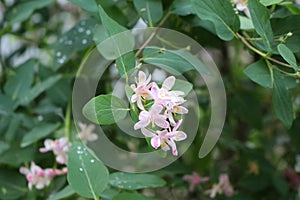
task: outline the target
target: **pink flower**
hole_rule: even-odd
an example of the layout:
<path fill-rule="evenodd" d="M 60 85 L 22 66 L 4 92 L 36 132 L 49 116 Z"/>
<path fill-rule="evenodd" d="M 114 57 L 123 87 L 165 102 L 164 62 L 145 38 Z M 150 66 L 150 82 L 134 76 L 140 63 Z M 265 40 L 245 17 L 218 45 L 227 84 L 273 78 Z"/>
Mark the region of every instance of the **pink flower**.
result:
<path fill-rule="evenodd" d="M 245 13 L 245 15 L 249 17 L 250 19 L 250 13 L 248 7 L 248 0 L 233 0 L 233 3 L 236 4 L 236 9 Z"/>
<path fill-rule="evenodd" d="M 146 78 L 146 74 L 142 71 L 139 71 L 138 77 L 138 81 L 136 81 L 136 83 L 137 85 L 132 84 L 131 87 L 135 93 L 135 94 L 132 95 L 131 100 L 132 103 L 137 102 L 138 107 L 142 110 L 145 110 L 144 105 L 143 107 L 142 100 L 144 99 L 148 100 L 151 99 L 150 90 L 152 84 L 149 84 L 151 79 L 151 75 L 150 74 L 148 78 Z"/>
<path fill-rule="evenodd" d="M 149 111 L 142 111 L 139 115 L 139 119 L 140 121 L 135 124 L 134 127 L 135 130 L 147 127 L 152 121 L 152 126 L 154 126 L 154 124 L 162 128 L 167 128 L 169 127 L 169 123 L 166 120 L 166 116 L 161 114 L 160 114 L 163 109 L 163 106 L 155 104 L 152 106 Z"/>
<path fill-rule="evenodd" d="M 172 149 L 172 154 L 177 157 L 178 153 L 175 141 L 181 141 L 187 138 L 186 134 L 182 131 L 177 131 L 178 127 L 181 125 L 182 121 L 183 120 L 179 120 L 173 129 L 172 131 L 170 127 L 168 132 L 168 130 L 158 131 L 155 132 L 157 133 L 154 133 L 149 130 L 145 128 L 142 128 L 141 130 L 143 134 L 147 137 L 151 137 L 151 145 L 156 149 L 161 146 L 162 150 L 166 151 L 170 150 L 170 146 Z"/>
<path fill-rule="evenodd" d="M 175 103 L 171 102 L 169 102 L 168 104 L 167 102 L 166 109 L 165 113 L 172 125 L 174 125 L 176 123 L 173 116 L 173 112 L 176 116 L 176 114 L 186 114 L 188 113 L 188 109 Z"/>
<path fill-rule="evenodd" d="M 48 186 L 55 175 L 55 173 L 53 169 L 46 169 L 44 170 L 42 169 L 33 162 L 31 162 L 31 164 L 30 169 L 23 167 L 20 168 L 20 173 L 24 174 L 25 175 L 28 182 L 28 187 L 31 191 L 33 185 L 38 189 L 42 189 L 46 186 Z"/>
<path fill-rule="evenodd" d="M 48 139 L 46 139 L 44 143 L 45 147 L 44 148 L 40 148 L 40 152 L 43 153 L 50 151 L 54 151 L 53 152 L 56 157 L 56 161 L 60 164 L 67 164 L 68 158 L 68 154 L 70 146 L 70 144 L 68 140 L 68 138 L 64 137 L 54 140 Z"/>
<path fill-rule="evenodd" d="M 210 195 L 210 198 L 215 198 L 217 194 L 222 194 L 224 193 L 226 197 L 230 197 L 233 196 L 234 191 L 233 188 L 230 183 L 229 178 L 227 174 L 221 174 L 219 177 L 219 183 L 212 186 L 212 189 L 207 191 Z"/>
<path fill-rule="evenodd" d="M 205 183 L 205 182 L 209 181 L 209 177 L 201 177 L 195 172 L 193 172 L 192 175 L 185 175 L 183 178 L 183 180 L 187 181 L 187 183 L 188 181 L 190 185 L 189 187 L 189 191 L 192 192 L 194 191 L 195 187 L 201 183 Z"/>
<path fill-rule="evenodd" d="M 79 128 L 81 129 L 79 133 L 76 136 L 77 139 L 79 139 L 85 143 L 87 143 L 89 141 L 94 141 L 98 139 L 98 135 L 95 133 L 93 133 L 94 129 L 95 129 L 95 125 L 92 124 L 88 125 L 83 123 L 79 123 Z"/>

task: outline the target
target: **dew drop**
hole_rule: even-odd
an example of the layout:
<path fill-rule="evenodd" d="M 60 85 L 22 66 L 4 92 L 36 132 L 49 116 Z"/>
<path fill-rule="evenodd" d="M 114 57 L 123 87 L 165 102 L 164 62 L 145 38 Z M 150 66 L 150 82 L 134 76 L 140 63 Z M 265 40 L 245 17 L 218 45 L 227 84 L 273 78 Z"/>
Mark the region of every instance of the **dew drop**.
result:
<path fill-rule="evenodd" d="M 82 173 L 83 169 L 84 168 L 79 168 L 79 172 L 80 170 Z"/>
<path fill-rule="evenodd" d="M 79 29 L 78 27 L 78 32 L 82 33 L 84 30 L 81 26 Z"/>
<path fill-rule="evenodd" d="M 57 51 L 59 52 L 56 52 L 56 56 L 59 57 L 61 56 L 61 52 Z"/>
<path fill-rule="evenodd" d="M 87 44 L 87 39 L 83 39 L 82 42 L 82 44 Z"/>
<path fill-rule="evenodd" d="M 86 30 L 86 35 L 90 35 L 91 34 L 91 30 Z"/>
<path fill-rule="evenodd" d="M 93 159 L 89 162 L 94 163 L 96 161 Z"/>

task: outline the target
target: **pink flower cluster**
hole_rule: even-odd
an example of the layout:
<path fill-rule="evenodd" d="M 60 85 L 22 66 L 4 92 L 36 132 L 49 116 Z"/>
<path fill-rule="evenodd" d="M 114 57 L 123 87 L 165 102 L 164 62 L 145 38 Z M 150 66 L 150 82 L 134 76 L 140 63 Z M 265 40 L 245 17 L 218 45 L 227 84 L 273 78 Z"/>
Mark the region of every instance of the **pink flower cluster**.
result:
<path fill-rule="evenodd" d="M 227 174 L 222 174 L 219 176 L 219 180 L 218 184 L 214 184 L 210 190 L 208 190 L 209 194 L 210 194 L 210 198 L 215 198 L 217 194 L 223 194 L 223 192 L 226 197 L 230 197 L 233 196 L 234 190 L 229 180 L 229 178 Z"/>
<path fill-rule="evenodd" d="M 179 131 L 178 129 L 182 123 L 182 118 L 176 122 L 174 118 L 175 115 L 188 113 L 188 109 L 182 106 L 185 101 L 183 97 L 184 92 L 180 91 L 171 90 L 174 85 L 176 80 L 174 76 L 169 77 L 163 82 L 160 88 L 155 82 L 151 82 L 151 74 L 147 77 L 143 71 L 139 71 L 138 75 L 138 79 L 136 80 L 136 84 L 132 84 L 131 87 L 133 89 L 134 93 L 131 98 L 131 102 L 134 103 L 136 102 L 138 107 L 141 111 L 139 114 L 139 120 L 134 126 L 134 130 L 140 129 L 143 134 L 147 137 L 151 137 L 151 145 L 156 149 L 160 147 L 165 151 L 172 149 L 172 154 L 177 156 L 178 154 L 175 141 L 180 141 L 185 140 L 187 136 L 183 131 Z M 145 108 L 147 103 L 153 103 L 150 108 Z"/>
<path fill-rule="evenodd" d="M 61 170 L 57 169 L 47 168 L 48 169 L 43 169 L 39 166 L 37 165 L 33 162 L 31 162 L 31 164 L 30 168 L 22 167 L 20 169 L 20 173 L 24 174 L 25 175 L 28 182 L 28 187 L 31 191 L 33 184 L 36 188 L 37 189 L 43 189 L 44 187 L 49 185 L 54 177 L 56 176 L 63 175 L 67 173 L 67 168 L 65 167 L 62 169 Z"/>

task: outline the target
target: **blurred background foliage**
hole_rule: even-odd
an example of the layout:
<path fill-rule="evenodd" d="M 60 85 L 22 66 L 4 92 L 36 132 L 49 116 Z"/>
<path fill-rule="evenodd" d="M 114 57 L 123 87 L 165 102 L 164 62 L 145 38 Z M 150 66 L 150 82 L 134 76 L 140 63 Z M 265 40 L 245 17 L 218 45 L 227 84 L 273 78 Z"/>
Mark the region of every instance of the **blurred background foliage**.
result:
<path fill-rule="evenodd" d="M 0 137 L 0 199 L 47 199 L 50 195 L 58 192 L 67 184 L 66 177 L 56 178 L 52 184 L 44 190 L 28 191 L 25 178 L 19 174 L 19 167 L 34 161 L 44 167 L 53 167 L 53 156 L 49 154 L 41 154 L 37 151 L 43 144 L 43 138 L 57 138 L 75 133 L 75 127 L 72 123 L 70 111 L 73 81 L 84 57 L 92 50 L 103 33 L 99 29 L 100 21 L 97 4 L 101 4 L 109 16 L 120 24 L 129 29 L 133 28 L 141 17 L 151 26 L 156 26 L 164 16 L 169 15 L 162 27 L 176 30 L 189 36 L 198 42 L 210 53 L 220 70 L 226 89 L 228 104 L 225 127 L 216 147 L 209 155 L 202 159 L 198 159 L 198 152 L 210 119 L 209 96 L 205 88 L 194 88 L 197 93 L 201 110 L 199 133 L 190 148 L 180 159 L 170 166 L 154 173 L 167 180 L 167 185 L 158 189 L 146 189 L 138 192 L 162 199 L 209 199 L 203 191 L 212 186 L 204 183 L 202 190 L 188 193 L 188 183 L 182 180 L 182 176 L 195 171 L 203 176 L 209 176 L 212 182 L 217 182 L 219 173 L 228 173 L 236 194 L 231 197 L 217 196 L 217 199 L 262 199 L 266 200 L 281 199 L 300 199 L 300 162 L 299 158 L 300 150 L 300 98 L 299 73 L 274 62 L 273 72 L 280 75 L 272 77 L 280 86 L 285 85 L 284 89 L 277 92 L 261 85 L 268 85 L 268 78 L 259 79 L 254 75 L 266 73 L 263 71 L 245 73 L 250 64 L 254 68 L 268 68 L 269 55 L 278 61 L 289 64 L 276 50 L 277 43 L 283 42 L 294 54 L 297 62 L 300 58 L 300 5 L 290 1 L 261 0 L 263 6 L 270 13 L 265 22 L 270 22 L 270 30 L 259 30 L 258 26 L 247 21 L 244 13 L 239 12 L 240 24 L 231 23 L 236 37 L 218 32 L 215 19 L 210 20 L 202 16 L 201 4 L 198 11 L 193 9 L 192 1 L 176 0 L 152 0 L 157 4 L 152 9 L 154 17 L 152 22 L 148 21 L 135 1 L 129 0 L 17 0 L 1 0 L 0 5 Z M 131 139 L 119 137 L 114 128 L 111 132 L 116 143 L 125 141 L 125 148 L 132 145 Z M 261 52 L 272 53 L 264 57 L 258 53 L 253 52 L 243 40 Z M 268 31 L 272 31 L 272 51 L 265 43 L 269 38 Z M 215 8 L 217 14 L 229 16 L 230 22 L 230 13 L 221 13 L 223 8 Z M 101 92 L 110 92 L 110 81 L 104 82 L 106 90 Z M 274 102 L 274 95 L 283 95 L 278 102 Z M 262 37 L 260 32 L 267 33 L 266 38 Z M 257 9 L 258 17 L 263 11 Z M 213 1 L 217 6 L 222 1 Z M 75 194 L 70 199 L 79 198 Z M 106 76 L 111 76 L 107 71 Z M 287 35 L 291 32 L 292 36 Z"/>

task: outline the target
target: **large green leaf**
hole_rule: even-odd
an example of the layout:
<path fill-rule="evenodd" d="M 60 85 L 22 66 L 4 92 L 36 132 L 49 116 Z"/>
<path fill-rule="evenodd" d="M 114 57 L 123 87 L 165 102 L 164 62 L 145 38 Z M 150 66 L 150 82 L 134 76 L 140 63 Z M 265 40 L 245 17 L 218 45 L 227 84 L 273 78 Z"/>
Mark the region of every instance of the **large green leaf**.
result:
<path fill-rule="evenodd" d="M 68 166 L 68 181 L 73 190 L 80 195 L 87 198 L 92 198 L 99 197 L 106 187 L 108 183 L 109 174 L 108 170 L 99 159 L 95 156 L 93 152 L 80 142 L 74 142 L 72 145 L 68 155 L 69 155 Z"/>
<path fill-rule="evenodd" d="M 273 33 L 270 22 L 270 17 L 269 10 L 258 1 L 260 0 L 249 0 L 248 3 L 250 13 L 253 24 L 257 33 L 262 37 L 264 42 L 268 48 L 269 52 L 270 51 L 272 50 L 273 36 L 274 38 Z"/>
<path fill-rule="evenodd" d="M 264 87 L 271 88 L 272 88 L 272 80 L 270 71 L 267 65 L 264 60 L 260 60 L 256 62 L 249 65 L 244 71 L 245 74 L 253 81 Z"/>
<path fill-rule="evenodd" d="M 97 11 L 97 4 L 95 0 L 67 0 L 70 1 L 72 3 L 77 5 L 83 9 L 91 13 L 96 13 Z"/>
<path fill-rule="evenodd" d="M 124 27 L 119 24 L 107 15 L 103 8 L 99 4 L 99 13 L 105 33 L 107 38 L 104 37 L 104 36 L 97 40 L 103 41 L 97 47 L 101 54 L 107 59 L 117 59 L 119 74 L 127 80 L 129 76 L 128 72 L 132 70 L 135 66 L 131 61 L 135 59 L 133 53 L 127 53 L 132 51 L 134 46 L 134 38 L 130 31 L 129 31 Z"/>
<path fill-rule="evenodd" d="M 86 118 L 93 122 L 98 124 L 105 125 L 112 124 L 121 120 L 125 118 L 129 110 L 122 99 L 120 99 L 117 97 L 109 94 L 107 95 L 100 95 L 90 100 L 83 108 L 83 113 Z"/>
<path fill-rule="evenodd" d="M 277 47 L 278 50 L 280 54 L 284 59 L 287 62 L 293 67 L 296 72 L 297 72 L 299 68 L 298 67 L 296 59 L 293 53 L 287 46 L 283 44 L 279 44 Z"/>
<path fill-rule="evenodd" d="M 4 152 L 9 149 L 10 145 L 3 141 L 0 141 L 0 155 Z"/>
<path fill-rule="evenodd" d="M 93 30 L 97 24 L 97 21 L 93 18 L 87 18 L 89 19 L 82 20 L 78 22 L 75 26 L 60 36 L 54 46 L 55 53 L 53 61 L 53 69 L 56 70 L 58 69 L 69 60 L 73 53 L 87 48 L 91 46 L 93 43 L 93 33 L 92 35 Z"/>
<path fill-rule="evenodd" d="M 133 0 L 134 4 L 135 7 L 137 11 L 146 23 L 152 26 L 156 23 L 162 18 L 163 14 L 163 9 L 161 0 Z"/>
<path fill-rule="evenodd" d="M 0 199 L 5 200 L 9 200 L 20 199 L 20 197 L 24 196 L 27 192 L 28 191 L 26 185 L 25 177 L 21 175 L 17 172 L 9 171 L 5 169 L 0 169 L 0 184 L 1 188 L 0 193 Z"/>
<path fill-rule="evenodd" d="M 44 81 L 36 84 L 35 86 L 30 89 L 28 93 L 23 96 L 23 98 L 18 101 L 15 105 L 16 108 L 19 105 L 25 105 L 29 103 L 37 97 L 43 92 L 53 86 L 57 81 L 61 79 L 62 76 L 60 75 L 56 75 L 51 77 L 50 77 Z"/>
<path fill-rule="evenodd" d="M 47 6 L 54 2 L 55 0 L 30 0 L 26 1 L 22 1 L 24 2 L 18 4 L 17 6 L 13 7 L 7 15 L 7 17 L 10 22 L 11 23 L 15 23 L 22 22 L 26 20 L 31 16 L 34 11 L 34 10 L 42 8 Z"/>
<path fill-rule="evenodd" d="M 165 185 L 166 183 L 164 180 L 157 176 L 149 174 L 134 174 L 121 172 L 118 172 L 111 174 L 109 178 L 109 184 L 113 186 L 118 188 L 130 190 L 134 190 L 146 188 L 150 188 L 161 187 Z"/>
<path fill-rule="evenodd" d="M 13 112 L 14 106 L 14 101 L 12 101 L 11 97 L 8 96 L 1 93 L 1 90 L 0 93 L 0 116 L 10 114 Z"/>
<path fill-rule="evenodd" d="M 47 136 L 55 131 L 59 126 L 58 122 L 57 124 L 40 124 L 32 129 L 31 131 L 24 136 L 20 145 L 22 146 L 20 147 L 26 147 L 39 140 Z"/>
<path fill-rule="evenodd" d="M 273 95 L 273 104 L 275 112 L 277 116 L 283 123 L 287 128 L 291 127 L 293 120 L 293 108 L 291 96 L 289 91 L 284 80 L 284 76 L 279 73 L 280 72 L 274 71 L 274 79 L 272 97 Z"/>
<path fill-rule="evenodd" d="M 157 198 L 149 197 L 147 197 L 138 193 L 131 193 L 127 192 L 123 192 L 115 196 L 112 200 L 158 200 Z"/>
<path fill-rule="evenodd" d="M 56 193 L 50 196 L 47 200 L 58 200 L 66 198 L 76 193 L 74 191 L 70 185 L 67 185 L 67 186 L 63 188 L 63 189 Z"/>
<path fill-rule="evenodd" d="M 283 1 L 284 0 L 260 0 L 260 3 L 264 5 L 264 6 L 268 6 L 272 5 L 277 4 Z"/>
<path fill-rule="evenodd" d="M 204 20 L 207 20 L 213 23 L 215 27 L 218 36 L 223 40 L 230 40 L 234 37 L 235 33 L 239 30 L 240 24 L 238 16 L 235 12 L 232 5 L 230 1 L 218 0 L 192 0 L 194 10 L 198 17 Z"/>
<path fill-rule="evenodd" d="M 170 12 L 175 14 L 184 16 L 188 15 L 193 14 L 195 13 L 193 9 L 193 4 L 192 6 L 191 0 L 174 0 L 170 8 Z"/>
<path fill-rule="evenodd" d="M 31 59 L 29 60 L 28 60 L 17 68 L 15 76 L 9 78 L 5 85 L 4 89 L 5 93 L 9 95 L 14 101 L 21 98 L 28 93 L 28 92 L 33 81 L 34 73 L 34 67 L 36 64 L 35 60 Z"/>
<path fill-rule="evenodd" d="M 143 54 L 143 61 L 150 64 L 156 65 L 174 74 L 179 74 L 192 70 L 196 69 L 205 74 L 210 74 L 210 72 L 208 68 L 196 57 L 186 50 L 168 50 L 162 49 L 158 47 L 148 47 L 144 49 Z"/>

